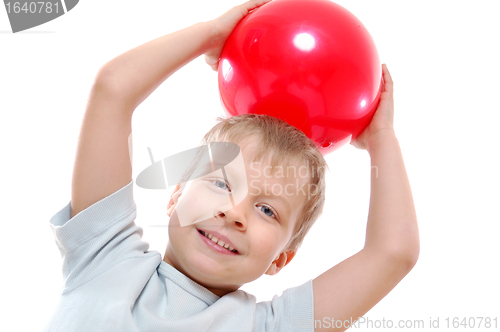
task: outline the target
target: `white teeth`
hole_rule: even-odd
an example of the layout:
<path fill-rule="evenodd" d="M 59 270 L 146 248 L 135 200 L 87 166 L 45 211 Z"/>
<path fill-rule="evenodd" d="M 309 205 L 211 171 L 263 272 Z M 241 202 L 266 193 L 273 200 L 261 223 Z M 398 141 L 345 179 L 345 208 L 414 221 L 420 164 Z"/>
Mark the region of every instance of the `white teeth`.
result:
<path fill-rule="evenodd" d="M 234 251 L 235 249 L 231 247 L 227 244 L 220 240 L 214 236 L 210 234 L 206 234 L 205 236 L 207 237 L 215 243 L 231 251 Z"/>
<path fill-rule="evenodd" d="M 225 243 L 221 240 L 217 239 L 216 237 L 212 237 L 212 239 L 211 240 L 220 246 L 224 247 Z"/>

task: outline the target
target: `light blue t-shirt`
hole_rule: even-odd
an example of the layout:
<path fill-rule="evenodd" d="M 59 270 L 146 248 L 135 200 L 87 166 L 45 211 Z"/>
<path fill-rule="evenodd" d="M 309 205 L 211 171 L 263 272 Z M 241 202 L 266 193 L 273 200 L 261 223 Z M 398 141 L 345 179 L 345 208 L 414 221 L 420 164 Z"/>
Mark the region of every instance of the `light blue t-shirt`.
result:
<path fill-rule="evenodd" d="M 285 290 L 281 296 L 274 296 L 272 300 L 256 303 L 256 297 L 242 290 L 238 290 L 219 297 L 162 260 L 161 254 L 156 251 L 148 251 L 149 243 L 142 241 L 143 229 L 135 225 L 136 207 L 133 197 L 133 181 L 128 185 L 87 208 L 70 219 L 70 202 L 52 217 L 50 224 L 63 259 L 64 288 L 54 314 L 43 331 L 82 331 L 87 332 L 108 331 L 180 331 L 184 332 L 221 331 L 233 332 L 258 331 L 313 331 L 313 296 L 312 279 L 301 285 Z"/>

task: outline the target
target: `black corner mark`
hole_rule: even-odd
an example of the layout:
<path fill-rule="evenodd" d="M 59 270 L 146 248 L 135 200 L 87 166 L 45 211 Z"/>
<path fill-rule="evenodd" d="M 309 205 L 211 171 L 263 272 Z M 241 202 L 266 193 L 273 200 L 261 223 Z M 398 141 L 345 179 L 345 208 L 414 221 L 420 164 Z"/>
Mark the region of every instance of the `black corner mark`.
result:
<path fill-rule="evenodd" d="M 66 8 L 67 11 L 69 11 L 74 8 L 79 1 L 80 0 L 65 0 Z"/>
<path fill-rule="evenodd" d="M 79 0 L 65 0 L 63 1 L 59 0 L 37 1 L 32 0 L 28 1 L 4 0 L 4 3 L 13 33 L 14 33 L 32 28 L 50 21 L 63 15 L 72 9 L 78 4 Z"/>

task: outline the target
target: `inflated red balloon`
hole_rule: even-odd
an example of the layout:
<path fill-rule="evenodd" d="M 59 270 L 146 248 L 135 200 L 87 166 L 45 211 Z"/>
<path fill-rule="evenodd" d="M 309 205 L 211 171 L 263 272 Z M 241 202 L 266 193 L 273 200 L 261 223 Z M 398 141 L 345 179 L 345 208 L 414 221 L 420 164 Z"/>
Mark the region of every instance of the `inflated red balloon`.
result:
<path fill-rule="evenodd" d="M 354 15 L 339 5 L 327 0 L 275 0 L 260 7 L 241 20 L 228 39 L 221 54 L 219 65 L 218 78 L 221 101 L 228 116 L 248 113 L 265 114 L 279 118 L 300 129 L 317 144 L 324 155 L 331 152 L 357 137 L 370 122 L 379 103 L 382 84 L 382 71 L 377 49 L 368 31 Z"/>

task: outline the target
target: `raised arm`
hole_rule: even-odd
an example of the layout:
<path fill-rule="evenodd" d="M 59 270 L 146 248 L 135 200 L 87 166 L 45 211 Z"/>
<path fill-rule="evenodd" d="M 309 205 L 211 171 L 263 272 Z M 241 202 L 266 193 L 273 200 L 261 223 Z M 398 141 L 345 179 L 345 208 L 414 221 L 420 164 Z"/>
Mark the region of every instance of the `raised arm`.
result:
<path fill-rule="evenodd" d="M 106 63 L 99 72 L 91 91 L 81 128 L 73 172 L 71 206 L 71 217 L 98 201 L 106 197 L 129 183 L 132 176 L 131 155 L 129 155 L 129 135 L 131 140 L 131 122 L 133 111 L 171 74 L 206 50 L 210 37 L 206 24 L 200 23 L 180 31 L 161 37 L 131 50 Z"/>
<path fill-rule="evenodd" d="M 321 324 L 322 330 L 318 325 L 315 331 L 337 330 L 342 331 L 347 329 L 351 321 L 354 322 L 365 314 L 384 297 L 406 276 L 416 263 L 419 255 L 419 235 L 415 210 L 411 190 L 399 144 L 392 126 L 393 120 L 393 82 L 385 64 L 383 70 L 385 83 L 380 104 L 368 128 L 351 144 L 361 149 L 367 149 L 371 158 L 371 193 L 365 245 L 361 251 L 333 267 L 313 280 L 314 300 L 314 320 L 333 322 L 341 328 L 325 328 L 329 324 Z"/>
<path fill-rule="evenodd" d="M 131 181 L 132 174 L 131 153 L 129 153 L 129 141 L 131 145 L 131 121 L 134 110 L 162 83 L 176 71 L 200 55 L 205 54 L 207 63 L 216 71 L 219 56 L 227 38 L 237 24 L 248 12 L 270 0 L 252 0 L 230 10 L 215 20 L 198 23 L 179 31 L 160 37 L 130 50 L 106 63 L 99 71 L 91 90 L 81 127 L 73 171 L 71 195 L 71 217 L 123 187 Z"/>

